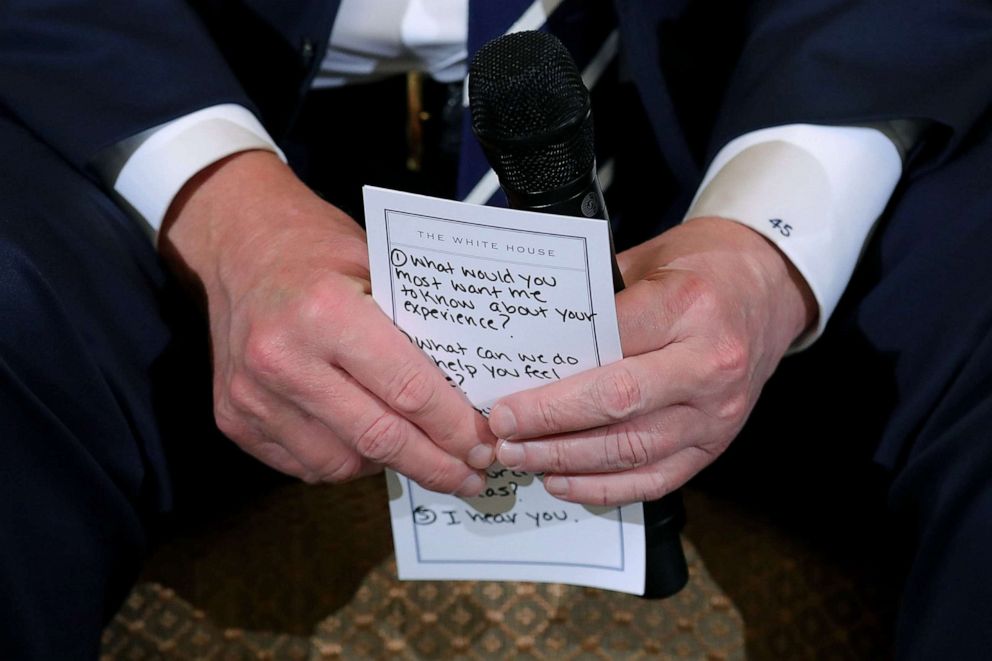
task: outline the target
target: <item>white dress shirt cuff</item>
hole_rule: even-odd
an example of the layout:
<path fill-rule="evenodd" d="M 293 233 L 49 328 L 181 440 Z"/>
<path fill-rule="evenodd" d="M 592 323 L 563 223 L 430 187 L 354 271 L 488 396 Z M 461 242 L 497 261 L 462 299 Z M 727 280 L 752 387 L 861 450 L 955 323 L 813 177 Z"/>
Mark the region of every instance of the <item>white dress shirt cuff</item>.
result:
<path fill-rule="evenodd" d="M 707 172 L 686 217 L 716 216 L 739 222 L 760 233 L 778 247 L 806 280 L 820 309 L 815 327 L 799 338 L 790 351 L 797 351 L 812 344 L 821 334 L 848 283 L 865 244 L 902 174 L 902 161 L 895 144 L 879 130 L 865 128 L 797 124 L 758 130 L 734 139 L 718 153 Z"/>
<path fill-rule="evenodd" d="M 157 233 L 172 200 L 186 182 L 201 170 L 225 157 L 241 151 L 260 149 L 275 152 L 285 161 L 284 156 L 258 120 L 250 111 L 240 105 L 226 104 L 205 108 L 164 124 L 149 131 L 147 136 L 127 159 L 113 184 L 114 189 L 149 225 L 153 231 Z"/>

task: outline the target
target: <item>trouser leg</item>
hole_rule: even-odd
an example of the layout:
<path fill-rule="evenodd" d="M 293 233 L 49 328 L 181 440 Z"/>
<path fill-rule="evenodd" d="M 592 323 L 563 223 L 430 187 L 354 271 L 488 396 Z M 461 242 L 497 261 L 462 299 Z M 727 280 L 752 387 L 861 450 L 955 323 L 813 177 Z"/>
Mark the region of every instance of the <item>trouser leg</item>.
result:
<path fill-rule="evenodd" d="M 888 508 L 903 526 L 909 567 L 897 616 L 896 655 L 904 659 L 986 659 L 992 648 L 992 573 L 988 565 L 992 552 L 992 190 L 992 137 L 987 129 L 976 133 L 973 143 L 947 164 L 916 176 L 900 191 L 868 249 L 827 333 L 812 350 L 787 360 L 763 397 L 757 421 L 785 436 L 794 456 L 807 442 L 826 449 L 874 451 L 874 460 L 889 472 Z M 846 494 L 856 469 L 827 460 L 828 478 L 820 480 L 820 512 L 832 506 L 839 513 L 830 524 L 834 535 L 851 534 L 842 524 L 858 503 Z"/>
<path fill-rule="evenodd" d="M 992 139 L 987 128 L 949 162 L 913 177 L 895 196 L 824 336 L 812 348 L 786 359 L 766 387 L 745 430 L 714 469 L 703 476 L 703 484 L 783 509 L 812 539 L 848 554 L 853 547 L 869 559 L 862 565 L 902 574 L 903 588 L 898 608 L 894 650 L 900 659 L 986 659 L 992 647 L 992 575 L 987 563 L 992 554 L 992 189 Z M 899 533 L 887 540 L 882 532 Z"/>
<path fill-rule="evenodd" d="M 924 427 L 895 478 L 891 492 L 892 507 L 909 522 L 916 547 L 904 590 L 896 637 L 897 656 L 901 659 L 987 659 L 992 651 L 992 471 L 992 332 L 988 333 L 950 385 L 938 408 Z"/>
<path fill-rule="evenodd" d="M 159 422 L 161 393 L 154 375 L 174 338 L 161 313 L 167 284 L 149 240 L 88 180 L 69 167 L 30 134 L 0 114 L 0 297 L 0 595 L 0 657 L 10 659 L 57 659 L 96 658 L 101 630 L 136 576 L 146 541 L 146 516 L 168 505 L 170 498 Z"/>
<path fill-rule="evenodd" d="M 896 628 L 896 656 L 901 659 L 987 659 L 992 651 L 992 522 L 992 188 L 992 132 L 987 121 L 984 131 L 975 132 L 973 145 L 948 165 L 922 177 L 910 187 L 893 214 L 893 224 L 900 222 L 900 214 L 915 219 L 879 245 L 877 262 L 886 266 L 894 282 L 879 288 L 879 297 L 866 296 L 860 319 L 866 334 L 890 353 L 898 401 L 877 454 L 878 462 L 892 470 L 889 507 L 906 525 L 912 553 Z M 905 312 L 894 315 L 888 311 L 900 299 Z"/>

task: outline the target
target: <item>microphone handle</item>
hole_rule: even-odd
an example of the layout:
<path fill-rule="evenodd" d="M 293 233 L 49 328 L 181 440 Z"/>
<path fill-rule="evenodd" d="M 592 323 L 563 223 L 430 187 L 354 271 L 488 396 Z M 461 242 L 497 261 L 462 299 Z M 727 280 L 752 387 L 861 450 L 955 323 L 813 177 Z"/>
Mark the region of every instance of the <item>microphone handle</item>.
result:
<path fill-rule="evenodd" d="M 688 568 L 680 537 L 686 519 L 681 491 L 677 490 L 655 500 L 644 503 L 646 565 L 644 598 L 659 599 L 674 595 L 684 587 L 688 580 Z M 589 173 L 561 188 L 545 193 L 522 193 L 503 186 L 510 208 L 563 215 L 598 219 L 609 222 L 603 194 L 597 178 L 595 163 Z M 611 231 L 610 242 L 614 290 L 616 294 L 624 288 L 623 278 L 617 264 Z"/>

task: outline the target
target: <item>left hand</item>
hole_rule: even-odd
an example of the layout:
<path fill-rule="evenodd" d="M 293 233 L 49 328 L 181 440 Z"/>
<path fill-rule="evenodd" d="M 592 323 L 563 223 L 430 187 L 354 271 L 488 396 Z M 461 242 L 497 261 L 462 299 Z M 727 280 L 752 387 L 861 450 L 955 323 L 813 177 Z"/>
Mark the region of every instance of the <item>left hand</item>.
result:
<path fill-rule="evenodd" d="M 720 218 L 700 218 L 689 221 L 617 257 L 628 286 L 616 299 L 624 359 L 532 390 L 508 396 L 494 406 L 488 423 L 500 441 L 497 460 L 511 469 L 545 473 L 546 490 L 563 500 L 600 505 L 613 505 L 652 500 L 673 491 L 722 453 L 741 429 L 765 383 L 792 342 L 815 319 L 816 305 L 808 286 L 788 260 L 767 240 L 743 225 Z"/>

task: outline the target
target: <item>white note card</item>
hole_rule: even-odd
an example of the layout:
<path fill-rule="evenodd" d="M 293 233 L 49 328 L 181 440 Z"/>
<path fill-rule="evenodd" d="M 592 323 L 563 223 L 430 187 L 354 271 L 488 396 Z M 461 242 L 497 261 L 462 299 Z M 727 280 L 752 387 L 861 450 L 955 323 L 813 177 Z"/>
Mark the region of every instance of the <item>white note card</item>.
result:
<path fill-rule="evenodd" d="M 608 222 L 466 204 L 365 186 L 365 207 L 373 297 L 399 328 L 424 351 L 483 414 L 500 398 L 622 358 L 614 303 Z M 564 502 L 545 492 L 540 475 L 512 471 L 494 464 L 487 472 L 487 488 L 479 497 L 465 498 L 429 491 L 402 476 L 387 471 L 396 558 L 400 579 L 509 580 L 569 583 L 643 594 L 645 559 L 642 505 L 597 508 Z"/>

